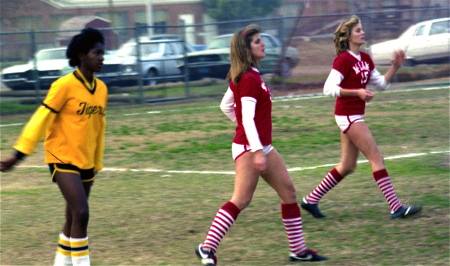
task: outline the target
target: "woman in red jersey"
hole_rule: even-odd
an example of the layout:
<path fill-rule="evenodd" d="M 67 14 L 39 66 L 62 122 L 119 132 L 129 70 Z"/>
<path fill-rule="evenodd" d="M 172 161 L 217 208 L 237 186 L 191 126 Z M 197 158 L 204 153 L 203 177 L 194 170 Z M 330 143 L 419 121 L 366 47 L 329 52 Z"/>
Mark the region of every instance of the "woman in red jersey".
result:
<path fill-rule="evenodd" d="M 231 67 L 227 78 L 230 82 L 229 87 L 220 105 L 222 111 L 236 124 L 236 132 L 232 145 L 232 154 L 235 161 L 235 183 L 233 197 L 221 207 L 215 217 L 204 242 L 198 246 L 195 250 L 203 265 L 217 265 L 216 251 L 220 242 L 239 214 L 251 201 L 260 176 L 276 191 L 281 200 L 281 209 L 282 219 L 289 239 L 290 251 L 290 260 L 295 261 L 316 261 L 325 260 L 326 258 L 307 248 L 304 239 L 302 229 L 302 220 L 294 186 L 286 167 L 279 153 L 272 145 L 272 128 L 271 113 L 272 103 L 270 91 L 262 79 L 257 68 L 261 59 L 265 57 L 265 45 L 260 36 L 260 27 L 256 25 L 249 25 L 245 29 L 237 31 L 232 37 L 230 51 Z"/>
<path fill-rule="evenodd" d="M 319 185 L 306 197 L 302 201 L 301 206 L 315 217 L 320 218 L 326 217 L 319 209 L 318 202 L 325 194 L 355 170 L 359 152 L 363 153 L 370 163 L 374 178 L 389 204 L 391 211 L 391 218 L 403 218 L 420 211 L 421 206 L 417 205 L 407 206 L 402 204 L 397 197 L 384 164 L 384 160 L 370 131 L 363 119 L 363 115 L 365 111 L 365 104 L 375 96 L 372 92 L 365 89 L 368 83 L 380 91 L 388 88 L 391 81 L 397 71 L 405 61 L 405 54 L 401 51 L 396 51 L 391 65 L 384 77 L 378 72 L 372 60 L 368 54 L 360 51 L 360 47 L 365 43 L 365 35 L 360 20 L 357 16 L 352 16 L 349 20 L 340 24 L 336 30 L 334 39 L 337 56 L 334 61 L 332 69 L 324 85 L 324 94 L 336 98 L 335 113 L 336 121 L 341 130 L 341 159 L 339 164 L 329 172 Z"/>
<path fill-rule="evenodd" d="M 90 265 L 87 230 L 89 218 L 88 198 L 96 173 L 104 167 L 102 163 L 105 126 L 105 112 L 108 94 L 106 85 L 94 76 L 94 72 L 99 72 L 103 66 L 104 54 L 104 38 L 101 32 L 96 29 L 88 28 L 72 38 L 66 52 L 70 66 L 77 67 L 74 72 L 58 79 L 51 86 L 45 99 L 24 128 L 14 147 L 16 151 L 14 155 L 0 162 L 0 170 L 4 172 L 10 170 L 27 155 L 31 155 L 39 141 L 46 135 L 44 144 L 45 152 L 45 160 L 49 165 L 53 182 L 56 182 L 66 202 L 65 223 L 59 239 L 54 265 Z"/>

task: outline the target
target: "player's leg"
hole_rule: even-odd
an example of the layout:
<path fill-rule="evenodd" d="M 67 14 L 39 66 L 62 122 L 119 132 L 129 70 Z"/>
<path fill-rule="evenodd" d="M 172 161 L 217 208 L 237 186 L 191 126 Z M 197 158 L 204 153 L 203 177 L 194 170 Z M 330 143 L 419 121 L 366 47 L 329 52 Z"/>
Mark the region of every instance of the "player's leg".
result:
<path fill-rule="evenodd" d="M 318 204 L 324 195 L 336 186 L 348 175 L 356 169 L 357 160 L 359 152 L 358 148 L 356 147 L 350 139 L 345 133 L 341 132 L 341 156 L 340 163 L 334 168 L 329 172 L 328 172 L 324 178 L 319 184 L 307 197 L 303 198 L 301 204 L 302 208 L 309 212 L 316 218 L 323 218 L 327 216 L 320 211 Z"/>
<path fill-rule="evenodd" d="M 67 203 L 66 212 L 66 222 L 63 231 L 69 231 L 72 261 L 73 265 L 90 265 L 88 244 L 87 229 L 89 218 L 89 213 L 88 198 L 92 181 L 83 183 L 80 175 L 73 172 L 56 171 L 54 175 L 54 179 L 58 186 Z"/>
<path fill-rule="evenodd" d="M 220 208 L 215 217 L 210 228 L 205 241 L 196 248 L 196 253 L 204 265 L 214 265 L 218 262 L 215 254 L 221 241 L 238 216 L 241 211 L 250 203 L 257 185 L 259 177 L 259 173 L 252 167 L 253 163 L 253 153 L 249 152 L 245 152 L 235 160 L 235 175 L 234 192 L 231 200 L 227 202 Z"/>
<path fill-rule="evenodd" d="M 403 206 L 399 200 L 395 192 L 388 173 L 384 165 L 384 160 L 379 150 L 372 134 L 367 125 L 364 123 L 356 123 L 347 133 L 348 136 L 369 161 L 372 168 L 373 176 L 383 194 L 390 206 L 392 218 L 404 217 L 419 212 L 421 208 L 420 206 Z"/>
<path fill-rule="evenodd" d="M 265 172 L 261 174 L 262 178 L 276 191 L 280 198 L 281 202 L 281 209 L 282 219 L 287 235 L 289 241 L 290 255 L 290 259 L 294 261 L 320 261 L 328 258 L 318 255 L 314 250 L 307 249 L 303 234 L 302 219 L 300 209 L 296 197 L 296 193 L 294 185 L 290 177 L 285 164 L 281 156 L 276 149 L 272 149 L 267 155 L 268 166 Z"/>

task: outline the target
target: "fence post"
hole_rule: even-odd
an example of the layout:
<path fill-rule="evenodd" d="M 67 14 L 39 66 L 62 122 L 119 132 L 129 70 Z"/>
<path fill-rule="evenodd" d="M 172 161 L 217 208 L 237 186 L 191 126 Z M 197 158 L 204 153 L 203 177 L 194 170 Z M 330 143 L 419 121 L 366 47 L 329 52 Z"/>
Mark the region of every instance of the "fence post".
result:
<path fill-rule="evenodd" d="M 286 87 L 285 76 L 283 72 L 285 67 L 284 64 L 285 64 L 284 59 L 286 52 L 286 45 L 289 43 L 285 41 L 285 39 L 284 34 L 285 36 L 284 29 L 284 18 L 280 18 L 279 37 L 280 40 L 282 45 L 281 58 L 281 62 L 280 60 L 278 65 L 279 69 L 281 83 L 281 87 L 283 91 Z"/>
<path fill-rule="evenodd" d="M 137 64 L 138 70 L 137 68 L 138 73 L 137 80 L 138 87 L 139 101 L 141 104 L 145 102 L 144 96 L 143 83 L 142 63 L 141 56 L 141 48 L 140 35 L 140 31 L 139 27 L 141 26 L 136 26 L 135 29 L 136 52 Z"/>
<path fill-rule="evenodd" d="M 37 50 L 36 45 L 35 34 L 34 30 L 31 30 L 30 34 L 31 44 L 31 53 L 33 58 L 33 62 L 32 77 L 34 81 L 35 95 L 36 99 L 36 103 L 39 104 L 41 100 L 40 95 L 40 83 L 39 72 L 37 66 L 37 61 L 36 54 Z"/>
<path fill-rule="evenodd" d="M 184 66 L 183 71 L 184 76 L 185 92 L 185 96 L 186 98 L 190 98 L 190 93 L 189 74 L 189 68 L 187 56 L 187 52 L 186 33 L 186 26 L 184 22 L 184 20 L 180 20 L 181 27 L 182 31 L 183 51 Z"/>

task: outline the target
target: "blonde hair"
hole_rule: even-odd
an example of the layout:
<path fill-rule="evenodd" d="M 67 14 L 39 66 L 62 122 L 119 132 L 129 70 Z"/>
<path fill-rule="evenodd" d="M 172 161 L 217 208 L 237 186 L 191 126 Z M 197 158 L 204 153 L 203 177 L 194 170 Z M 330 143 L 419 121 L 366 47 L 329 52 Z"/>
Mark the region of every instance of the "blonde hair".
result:
<path fill-rule="evenodd" d="M 226 79 L 231 81 L 235 84 L 237 84 L 244 73 L 250 68 L 259 66 L 259 61 L 255 59 L 251 51 L 251 43 L 253 35 L 257 34 L 261 32 L 261 27 L 255 24 L 250 24 L 243 29 L 238 31 L 232 36 L 230 46 L 230 56 L 231 66 L 229 72 Z"/>
<path fill-rule="evenodd" d="M 360 19 L 357 15 L 352 15 L 350 19 L 347 21 L 342 22 L 337 28 L 334 33 L 335 37 L 334 38 L 336 53 L 338 55 L 343 52 L 344 52 L 349 49 L 349 45 L 348 41 L 349 41 L 352 28 L 360 23 Z"/>

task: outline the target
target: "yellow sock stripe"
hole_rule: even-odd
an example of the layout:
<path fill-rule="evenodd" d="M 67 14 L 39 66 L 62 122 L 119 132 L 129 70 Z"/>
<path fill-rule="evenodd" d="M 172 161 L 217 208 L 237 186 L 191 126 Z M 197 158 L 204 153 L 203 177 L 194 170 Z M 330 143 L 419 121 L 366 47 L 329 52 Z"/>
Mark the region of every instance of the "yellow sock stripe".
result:
<path fill-rule="evenodd" d="M 68 246 L 66 247 L 70 248 L 70 241 L 59 238 L 58 243 L 59 244 L 64 246 Z"/>
<path fill-rule="evenodd" d="M 89 256 L 89 250 L 84 250 L 86 251 L 72 251 L 71 256 L 74 257 Z"/>
<path fill-rule="evenodd" d="M 58 247 L 57 250 L 57 252 L 63 254 L 65 256 L 71 256 L 71 252 L 67 250 L 61 249 L 63 248 Z"/>

